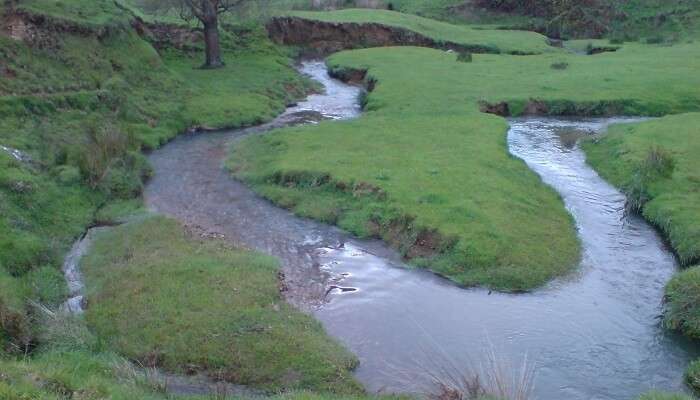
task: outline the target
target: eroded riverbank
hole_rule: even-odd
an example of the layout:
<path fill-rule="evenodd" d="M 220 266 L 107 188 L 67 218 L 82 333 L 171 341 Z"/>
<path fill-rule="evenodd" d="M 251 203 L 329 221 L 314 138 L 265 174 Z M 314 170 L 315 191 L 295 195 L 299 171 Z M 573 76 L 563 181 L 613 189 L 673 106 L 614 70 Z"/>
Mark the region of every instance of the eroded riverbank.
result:
<path fill-rule="evenodd" d="M 538 369 L 535 396 L 541 399 L 629 399 L 651 388 L 680 390 L 684 366 L 699 352 L 690 344 L 660 329 L 658 319 L 663 286 L 677 267 L 674 259 L 654 230 L 639 218 L 624 214 L 624 197 L 587 166 L 574 138 L 604 129 L 612 120 L 570 121 L 542 119 L 512 121 L 509 142 L 512 154 L 523 159 L 561 194 L 577 224 L 585 253 L 578 273 L 531 294 L 513 295 L 461 289 L 425 271 L 406 269 L 395 253 L 379 242 L 355 240 L 334 227 L 299 218 L 262 200 L 244 185 L 233 180 L 222 167 L 228 145 L 240 137 L 295 123 L 310 123 L 320 118 L 344 119 L 358 116 L 358 88 L 330 80 L 322 63 L 306 63 L 303 70 L 326 85 L 327 93 L 309 98 L 268 125 L 239 131 L 183 136 L 150 155 L 156 175 L 146 189 L 146 201 L 152 209 L 173 216 L 208 235 L 223 236 L 233 242 L 270 253 L 282 259 L 290 300 L 299 305 L 322 305 L 313 311 L 330 333 L 344 342 L 362 360 L 356 376 L 371 390 L 423 391 L 430 382 L 425 370 L 459 369 L 476 363 L 491 342 L 502 357 L 516 362 L 527 353 Z"/>

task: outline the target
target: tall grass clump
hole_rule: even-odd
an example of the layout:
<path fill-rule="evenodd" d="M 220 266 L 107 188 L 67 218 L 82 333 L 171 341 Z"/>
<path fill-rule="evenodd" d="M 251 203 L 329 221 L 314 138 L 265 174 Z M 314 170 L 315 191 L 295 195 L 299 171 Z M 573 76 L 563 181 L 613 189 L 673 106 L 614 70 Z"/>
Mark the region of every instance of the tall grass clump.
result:
<path fill-rule="evenodd" d="M 439 361 L 435 360 L 429 365 L 421 365 L 422 372 L 429 378 L 431 385 L 426 394 L 430 400 L 483 400 L 487 399 L 510 400 L 528 400 L 532 399 L 536 374 L 535 366 L 530 361 L 526 355 L 519 364 L 500 355 L 491 343 L 484 352 L 481 362 L 463 367 L 453 362 L 448 353 L 435 342 L 437 349 L 433 349 L 430 354 L 442 354 L 444 359 Z"/>
<path fill-rule="evenodd" d="M 691 338 L 700 339 L 700 267 L 695 267 L 688 269 L 674 276 L 667 285 L 665 291 L 665 296 L 666 306 L 663 323 L 667 328 L 680 331 Z"/>
<path fill-rule="evenodd" d="M 684 375 L 684 379 L 687 385 L 691 388 L 697 393 L 700 393 L 700 359 L 691 363 L 686 370 Z"/>
<path fill-rule="evenodd" d="M 628 202 L 627 206 L 630 211 L 641 212 L 644 206 L 651 198 L 649 188 L 652 183 L 660 179 L 672 177 L 675 167 L 675 161 L 671 153 L 664 148 L 658 145 L 653 145 L 649 149 L 645 158 L 639 162 L 634 171 L 631 181 L 626 190 L 627 194 Z"/>

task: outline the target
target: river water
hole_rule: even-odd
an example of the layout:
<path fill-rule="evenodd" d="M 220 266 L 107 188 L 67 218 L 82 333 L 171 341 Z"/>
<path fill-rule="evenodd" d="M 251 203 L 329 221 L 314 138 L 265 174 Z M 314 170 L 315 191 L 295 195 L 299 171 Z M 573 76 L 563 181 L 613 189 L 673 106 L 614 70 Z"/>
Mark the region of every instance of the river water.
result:
<path fill-rule="evenodd" d="M 380 242 L 357 240 L 335 228 L 297 217 L 261 199 L 222 168 L 229 146 L 245 135 L 262 134 L 273 128 L 328 119 L 346 119 L 360 115 L 357 100 L 361 89 L 330 79 L 322 62 L 303 63 L 301 70 L 324 84 L 327 93 L 310 97 L 267 125 L 234 131 L 183 136 L 149 155 L 156 174 L 144 193 L 149 208 L 176 217 L 201 235 L 223 237 L 234 243 L 280 257 L 291 302 L 312 311 L 330 332 L 361 358 L 356 377 L 371 391 L 421 392 L 430 388 L 429 372 L 444 376 L 480 365 L 486 349 L 517 365 L 525 356 L 536 370 L 534 394 L 537 399 L 631 399 L 648 389 L 682 390 L 682 372 L 689 361 L 700 354 L 696 347 L 678 336 L 665 332 L 659 325 L 663 287 L 677 268 L 675 259 L 656 232 L 640 218 L 624 214 L 625 197 L 588 167 L 576 139 L 605 129 L 608 124 L 625 120 L 586 120 L 534 119 L 512 120 L 508 140 L 511 154 L 522 159 L 560 194 L 575 219 L 584 250 L 579 272 L 530 294 L 499 294 L 480 289 L 462 289 L 426 271 L 407 269 L 395 252 Z"/>

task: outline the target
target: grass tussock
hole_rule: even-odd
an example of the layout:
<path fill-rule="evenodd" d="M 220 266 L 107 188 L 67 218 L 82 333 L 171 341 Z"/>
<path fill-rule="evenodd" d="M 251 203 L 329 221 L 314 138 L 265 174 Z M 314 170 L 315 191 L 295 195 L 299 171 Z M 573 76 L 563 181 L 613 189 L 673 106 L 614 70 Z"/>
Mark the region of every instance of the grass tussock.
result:
<path fill-rule="evenodd" d="M 700 360 L 696 360 L 688 366 L 684 375 L 684 379 L 687 385 L 697 393 L 700 393 Z"/>
<path fill-rule="evenodd" d="M 88 324 L 109 348 L 147 367 L 156 366 L 174 372 L 202 372 L 217 379 L 271 391 L 307 389 L 336 393 L 360 393 L 361 389 L 350 373 L 358 362 L 345 349 L 327 337 L 319 323 L 289 306 L 279 294 L 278 268 L 274 259 L 250 252 L 231 249 L 218 242 L 200 243 L 186 234 L 177 222 L 160 217 L 152 217 L 140 222 L 129 223 L 97 237 L 90 253 L 84 260 L 83 268 L 87 283 L 89 308 L 86 313 Z"/>
<path fill-rule="evenodd" d="M 669 328 L 680 331 L 686 335 L 695 338 L 700 338 L 700 267 L 693 267 L 679 273 L 667 284 L 665 293 L 666 307 L 664 315 L 664 325 Z"/>
<path fill-rule="evenodd" d="M 428 397 L 435 400 L 484 400 L 488 399 L 509 400 L 531 400 L 533 396 L 535 370 L 525 358 L 521 365 L 516 368 L 509 362 L 498 357 L 492 348 L 487 354 L 486 360 L 478 370 L 470 370 L 465 373 L 438 375 L 433 372 L 428 372 L 432 377 L 435 388 L 434 392 Z"/>

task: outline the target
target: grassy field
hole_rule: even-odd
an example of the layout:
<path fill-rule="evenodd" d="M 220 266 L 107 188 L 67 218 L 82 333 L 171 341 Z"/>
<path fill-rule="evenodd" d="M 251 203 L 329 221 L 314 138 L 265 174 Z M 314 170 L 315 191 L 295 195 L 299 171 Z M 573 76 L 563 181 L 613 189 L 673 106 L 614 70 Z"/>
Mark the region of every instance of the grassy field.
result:
<path fill-rule="evenodd" d="M 333 223 L 362 236 L 380 235 L 417 261 L 465 285 L 483 285 L 504 290 L 532 289 L 570 270 L 578 258 L 578 246 L 572 222 L 555 193 L 544 186 L 524 164 L 507 155 L 505 139 L 507 124 L 502 119 L 479 112 L 479 102 L 508 102 L 512 114 L 522 114 L 531 98 L 545 104 L 550 114 L 613 114 L 656 115 L 700 109 L 698 65 L 700 46 L 689 44 L 667 47 L 634 44 L 619 51 L 590 57 L 567 54 L 549 54 L 534 56 L 475 55 L 473 63 L 456 63 L 454 55 L 423 48 L 372 49 L 340 53 L 330 58 L 329 65 L 338 72 L 348 68 L 368 69 L 368 75 L 378 82 L 374 91 L 368 95 L 365 115 L 358 120 L 282 130 L 263 137 L 251 138 L 235 148 L 230 165 L 237 175 L 254 186 L 263 195 L 302 214 Z M 434 236 L 441 238 L 432 256 L 414 252 L 410 247 L 420 241 L 434 242 Z M 568 68 L 556 71 L 550 65 L 564 62 Z M 358 187 L 378 188 L 364 193 Z M 396 224 L 407 228 L 397 233 Z"/>
<path fill-rule="evenodd" d="M 229 381 L 275 392 L 302 389 L 347 394 L 363 392 L 349 371 L 358 363 L 347 351 L 327 337 L 319 323 L 289 306 L 280 295 L 277 263 L 271 258 L 247 251 L 229 249 L 223 243 L 198 241 L 186 234 L 177 222 L 159 216 L 130 223 L 98 236 L 91 251 L 81 264 L 87 281 L 89 307 L 86 316 L 89 325 L 108 348 L 144 365 L 157 365 L 175 372 L 198 370 Z"/>
<path fill-rule="evenodd" d="M 335 22 L 362 23 L 375 23 L 409 29 L 437 41 L 450 42 L 468 46 L 479 46 L 491 49 L 495 52 L 510 53 L 534 53 L 557 52 L 555 48 L 548 45 L 544 36 L 533 32 L 500 30 L 478 29 L 467 26 L 459 26 L 413 15 L 384 10 L 348 9 L 330 12 L 313 12 L 301 11 L 293 12 L 292 15 L 308 19 Z"/>

